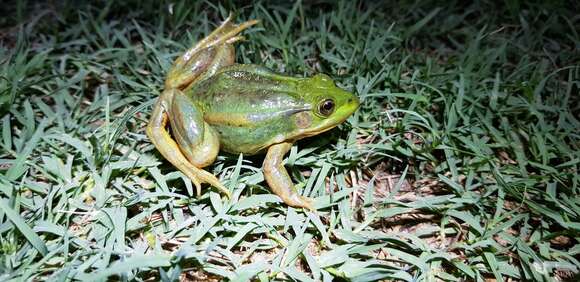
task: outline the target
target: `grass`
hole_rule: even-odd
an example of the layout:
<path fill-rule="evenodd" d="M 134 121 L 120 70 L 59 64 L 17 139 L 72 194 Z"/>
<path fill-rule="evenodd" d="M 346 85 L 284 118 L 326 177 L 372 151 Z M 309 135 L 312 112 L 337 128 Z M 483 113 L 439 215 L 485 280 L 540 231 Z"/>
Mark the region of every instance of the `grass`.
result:
<path fill-rule="evenodd" d="M 323 1 L 288 4 L 279 3 L 154 1 L 95 2 L 65 1 L 50 5 L 27 1 L 8 2 L 0 22 L 0 89 L 1 120 L 0 183 L 0 281 L 40 280 L 233 280 L 365 281 L 384 280 L 424 281 L 495 280 L 575 281 L 580 277 L 580 177 L 579 28 L 578 6 L 572 1 L 508 1 L 499 4 L 481 0 L 469 5 L 461 1 L 381 2 Z M 230 10 L 238 14 L 238 20 L 261 19 L 263 24 L 245 33 L 248 40 L 237 46 L 238 62 L 262 64 L 276 71 L 304 77 L 319 72 L 330 74 L 341 87 L 356 92 L 363 102 L 359 111 L 335 131 L 298 142 L 287 157 L 287 166 L 301 193 L 316 198 L 317 214 L 288 207 L 268 191 L 260 170 L 262 158 L 222 154 L 210 168 L 235 194 L 231 201 L 209 188 L 197 198 L 189 181 L 161 157 L 143 133 L 152 105 L 162 89 L 164 78 L 174 58 L 226 17 Z"/>

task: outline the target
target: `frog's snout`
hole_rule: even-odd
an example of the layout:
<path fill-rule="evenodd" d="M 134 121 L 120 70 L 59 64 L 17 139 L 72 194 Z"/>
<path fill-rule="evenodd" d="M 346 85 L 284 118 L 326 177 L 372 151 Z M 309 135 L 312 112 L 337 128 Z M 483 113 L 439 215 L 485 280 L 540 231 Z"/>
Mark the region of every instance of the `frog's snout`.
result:
<path fill-rule="evenodd" d="M 347 108 L 348 114 L 349 115 L 350 115 L 356 111 L 359 107 L 360 105 L 360 101 L 358 97 L 354 94 L 353 93 L 349 93 L 349 97 L 350 96 L 346 101 L 345 107 Z"/>

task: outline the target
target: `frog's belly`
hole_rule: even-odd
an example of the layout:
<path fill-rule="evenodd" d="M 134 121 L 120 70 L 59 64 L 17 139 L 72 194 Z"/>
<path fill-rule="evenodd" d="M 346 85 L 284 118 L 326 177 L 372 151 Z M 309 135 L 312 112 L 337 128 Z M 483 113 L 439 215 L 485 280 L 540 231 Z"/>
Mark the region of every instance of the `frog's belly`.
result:
<path fill-rule="evenodd" d="M 274 123 L 272 124 L 266 124 L 251 126 L 219 125 L 214 124 L 210 125 L 219 135 L 221 149 L 227 152 L 234 153 L 242 153 L 248 155 L 254 155 L 262 152 L 270 145 L 284 141 L 292 129 L 288 127 L 286 123 Z"/>

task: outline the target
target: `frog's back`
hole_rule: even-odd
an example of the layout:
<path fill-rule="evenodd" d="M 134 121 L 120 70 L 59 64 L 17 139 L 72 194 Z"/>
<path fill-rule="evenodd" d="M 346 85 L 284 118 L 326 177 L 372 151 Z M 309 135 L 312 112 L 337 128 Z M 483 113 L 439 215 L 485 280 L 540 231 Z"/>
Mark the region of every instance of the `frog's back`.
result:
<path fill-rule="evenodd" d="M 204 110 L 204 120 L 220 135 L 220 143 L 223 150 L 234 153 L 256 154 L 269 146 L 286 140 L 296 128 L 295 123 L 291 121 L 291 117 L 296 113 L 309 110 L 310 106 L 297 94 L 297 84 L 300 79 L 276 74 L 263 67 L 252 65 L 234 65 L 223 69 L 210 78 L 187 90 L 187 92 L 196 104 Z"/>

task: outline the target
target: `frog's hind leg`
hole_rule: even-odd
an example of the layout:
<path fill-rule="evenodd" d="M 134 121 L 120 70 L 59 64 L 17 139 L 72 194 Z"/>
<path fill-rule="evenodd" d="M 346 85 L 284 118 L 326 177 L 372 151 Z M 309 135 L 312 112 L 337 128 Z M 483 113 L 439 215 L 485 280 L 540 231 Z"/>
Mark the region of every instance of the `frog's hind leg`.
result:
<path fill-rule="evenodd" d="M 174 89 L 170 89 L 163 92 L 155 106 L 149 123 L 147 127 L 147 134 L 155 146 L 162 155 L 189 178 L 190 178 L 196 187 L 197 194 L 199 195 L 201 191 L 201 183 L 207 183 L 217 188 L 229 198 L 231 198 L 231 193 L 214 175 L 194 165 L 184 154 L 178 145 L 173 139 L 167 130 L 168 110 L 176 94 L 181 95 L 179 90 Z M 200 122 L 203 124 L 203 120 Z"/>
<path fill-rule="evenodd" d="M 232 24 L 233 18 L 231 14 L 221 25 L 210 34 L 190 48 L 181 56 L 177 58 L 168 74 L 165 84 L 166 89 L 173 88 L 184 89 L 196 81 L 200 81 L 211 76 L 220 69 L 233 64 L 235 57 L 235 52 L 232 44 L 244 38 L 238 34 L 249 27 L 258 23 L 257 19 L 238 24 Z"/>

